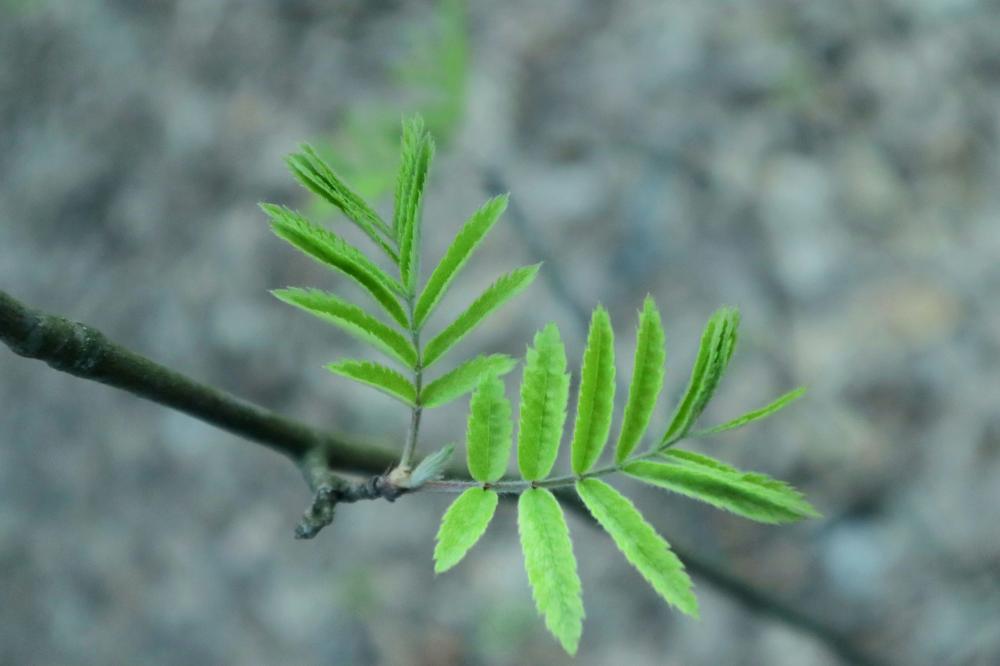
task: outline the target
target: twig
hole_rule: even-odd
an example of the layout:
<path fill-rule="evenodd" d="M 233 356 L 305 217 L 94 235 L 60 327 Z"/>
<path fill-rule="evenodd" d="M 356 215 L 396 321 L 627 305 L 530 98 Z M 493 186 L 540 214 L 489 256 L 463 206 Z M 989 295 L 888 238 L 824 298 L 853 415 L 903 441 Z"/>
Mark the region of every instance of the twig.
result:
<path fill-rule="evenodd" d="M 394 466 L 396 453 L 385 449 L 350 442 L 339 436 L 318 430 L 255 405 L 218 389 L 202 384 L 116 344 L 92 327 L 30 308 L 0 290 L 0 338 L 15 354 L 44 361 L 54 369 L 117 388 L 182 412 L 239 436 L 266 446 L 300 463 L 307 454 L 316 450 L 323 451 L 329 467 L 346 473 L 375 474 Z"/>
<path fill-rule="evenodd" d="M 386 482 L 385 472 L 396 465 L 396 454 L 386 449 L 353 443 L 266 410 L 223 391 L 204 385 L 112 342 L 94 328 L 28 307 L 0 290 L 0 339 L 18 355 L 44 361 L 56 370 L 115 387 L 179 411 L 281 453 L 303 467 L 307 479 L 317 496 L 297 529 L 305 539 L 330 522 L 336 503 L 381 498 L 393 499 L 407 491 Z M 861 654 L 837 631 L 774 598 L 751 587 L 697 555 L 674 546 L 674 550 L 692 572 L 751 609 L 780 620 L 817 638 L 850 663 L 874 666 L 878 662 Z M 555 491 L 566 507 L 590 521 L 589 514 L 576 495 L 561 489 Z M 335 476 L 334 472 L 376 475 L 354 485 Z M 448 476 L 464 477 L 464 470 L 456 464 L 447 469 Z"/>

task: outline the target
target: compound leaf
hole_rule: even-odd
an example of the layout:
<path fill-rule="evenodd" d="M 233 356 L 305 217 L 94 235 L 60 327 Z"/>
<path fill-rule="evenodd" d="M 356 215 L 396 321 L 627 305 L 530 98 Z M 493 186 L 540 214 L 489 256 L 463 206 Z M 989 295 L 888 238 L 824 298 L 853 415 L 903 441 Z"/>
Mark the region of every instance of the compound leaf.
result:
<path fill-rule="evenodd" d="M 705 436 L 738 428 L 755 421 L 763 419 L 782 409 L 802 396 L 806 391 L 805 387 L 800 387 L 781 396 L 764 407 L 748 412 L 737 418 L 725 423 L 694 433 L 694 436 Z"/>
<path fill-rule="evenodd" d="M 705 456 L 678 451 L 668 451 L 663 457 L 681 463 L 676 464 L 640 461 L 624 466 L 625 473 L 646 482 L 701 501 L 756 521 L 773 524 L 792 522 L 819 515 L 798 491 L 784 483 L 761 474 L 742 472 Z"/>
<path fill-rule="evenodd" d="M 366 361 L 347 360 L 327 365 L 327 369 L 336 374 L 370 386 L 413 407 L 416 403 L 416 390 L 412 383 L 400 373 L 383 365 Z"/>
<path fill-rule="evenodd" d="M 522 292 L 534 279 L 541 264 L 519 268 L 501 277 L 489 287 L 457 318 L 429 342 L 424 350 L 423 363 L 425 368 L 430 366 L 438 360 L 452 347 L 469 333 L 490 314 L 511 298 Z"/>
<path fill-rule="evenodd" d="M 351 278 L 372 296 L 396 322 L 405 327 L 409 326 L 408 318 L 397 297 L 403 288 L 397 282 L 355 248 L 336 235 L 312 223 L 299 214 L 287 208 L 269 204 L 261 204 L 262 209 L 272 218 L 272 229 L 275 234 L 306 254 L 327 266 L 336 269 Z"/>
<path fill-rule="evenodd" d="M 442 522 L 436 537 L 436 544 L 434 552 L 435 573 L 442 573 L 455 566 L 478 541 L 487 528 L 495 512 L 498 502 L 498 496 L 496 492 L 476 487 L 466 490 L 452 503 L 442 518 Z"/>
<path fill-rule="evenodd" d="M 504 382 L 494 373 L 488 373 L 482 378 L 471 399 L 467 428 L 467 459 L 469 472 L 473 479 L 482 482 L 494 482 L 500 479 L 505 472 L 512 445 L 512 432 L 511 405 L 505 394 Z"/>
<path fill-rule="evenodd" d="M 518 503 L 518 524 L 527 573 L 538 611 L 544 617 L 547 628 L 560 642 L 568 654 L 575 654 L 582 631 L 583 609 L 581 585 L 568 529 L 561 508 L 552 493 L 542 488 L 533 488 L 522 493 Z"/>
<path fill-rule="evenodd" d="M 419 252 L 421 236 L 421 213 L 422 197 L 427 174 L 434 151 L 434 142 L 425 128 L 422 118 L 418 115 L 403 122 L 400 168 L 397 183 L 393 224 L 399 246 L 400 269 L 402 281 L 409 294 L 414 292 L 419 272 Z"/>
<path fill-rule="evenodd" d="M 684 397 L 678 405 L 670 424 L 661 441 L 661 446 L 666 446 L 684 437 L 701 414 L 714 392 L 725 371 L 735 347 L 739 322 L 739 314 L 736 308 L 720 308 L 714 313 L 707 323 L 702 336 L 699 350 Z"/>
<path fill-rule="evenodd" d="M 472 216 L 456 237 L 442 259 L 432 273 L 417 303 L 415 311 L 415 325 L 419 328 L 423 325 L 453 280 L 506 208 L 508 199 L 507 195 L 501 195 L 489 200 Z"/>
<path fill-rule="evenodd" d="M 447 403 L 473 390 L 479 383 L 482 378 L 488 374 L 503 375 L 511 371 L 516 366 L 516 361 L 510 357 L 502 354 L 494 354 L 485 356 L 481 355 L 467 361 L 451 371 L 430 383 L 421 391 L 420 400 L 422 405 L 429 408 L 436 407 Z"/>
<path fill-rule="evenodd" d="M 661 597 L 686 614 L 697 617 L 698 613 L 697 601 L 692 590 L 692 584 L 680 560 L 671 550 L 668 544 L 642 516 L 632 503 L 611 486 L 596 478 L 588 478 L 577 482 L 576 487 L 578 493 L 592 515 L 611 537 L 629 562 L 634 566 Z"/>
<path fill-rule="evenodd" d="M 518 437 L 518 465 L 524 480 L 542 480 L 549 474 L 556 459 L 565 421 L 569 387 L 569 376 L 566 372 L 567 361 L 563 344 L 557 327 L 553 322 L 535 334 L 533 346 L 528 349 L 523 374 L 520 397 L 520 417 Z"/>
<path fill-rule="evenodd" d="M 615 458 L 617 463 L 623 462 L 632 452 L 645 433 L 663 384 L 665 356 L 665 338 L 661 323 L 660 314 L 652 298 L 647 295 L 639 320 L 632 378 L 620 433 L 616 446 Z"/>
<path fill-rule="evenodd" d="M 608 311 L 599 305 L 592 314 L 585 352 L 583 358 L 572 447 L 572 468 L 575 474 L 582 474 L 588 471 L 600 457 L 606 443 L 612 420 L 615 390 L 614 335 Z"/>
<path fill-rule="evenodd" d="M 332 294 L 314 289 L 288 288 L 275 290 L 271 292 L 282 301 L 304 310 L 341 328 L 358 339 L 370 344 L 412 368 L 416 365 L 417 353 L 413 346 L 402 334 L 376 319 L 357 306 L 349 303 Z"/>
<path fill-rule="evenodd" d="M 387 241 L 392 238 L 389 228 L 361 197 L 351 190 L 333 171 L 311 146 L 303 144 L 300 148 L 301 152 L 290 155 L 286 161 L 293 175 L 308 189 L 333 205 L 352 221 L 396 263 L 399 263 L 399 255 Z"/>

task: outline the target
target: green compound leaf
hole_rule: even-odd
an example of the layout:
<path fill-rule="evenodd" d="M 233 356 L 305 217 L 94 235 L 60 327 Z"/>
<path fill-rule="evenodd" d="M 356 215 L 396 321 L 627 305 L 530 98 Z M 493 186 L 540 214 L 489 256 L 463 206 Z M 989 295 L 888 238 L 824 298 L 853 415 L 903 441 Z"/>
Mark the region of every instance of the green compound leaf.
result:
<path fill-rule="evenodd" d="M 314 259 L 347 275 L 370 294 L 396 322 L 405 327 L 409 327 L 408 318 L 396 295 L 402 292 L 401 286 L 392 278 L 355 248 L 334 234 L 310 222 L 298 213 L 286 208 L 270 204 L 261 204 L 261 208 L 272 218 L 272 229 L 275 234 Z"/>
<path fill-rule="evenodd" d="M 429 367 L 443 356 L 449 349 L 460 341 L 490 314 L 511 298 L 523 291 L 534 279 L 541 264 L 537 264 L 517 269 L 501 277 L 489 287 L 456 319 L 428 343 L 424 351 L 423 362 L 424 368 Z"/>
<path fill-rule="evenodd" d="M 412 368 L 416 365 L 417 354 L 411 343 L 400 333 L 373 317 L 357 306 L 349 303 L 332 294 L 314 289 L 288 288 L 272 291 L 274 295 L 282 301 L 306 311 L 339 327 L 358 339 L 368 343 Z"/>
<path fill-rule="evenodd" d="M 507 195 L 501 195 L 486 202 L 470 219 L 456 237 L 440 262 L 433 271 L 420 297 L 415 310 L 415 324 L 418 329 L 423 325 L 450 285 L 453 280 L 506 208 L 508 199 Z"/>
<path fill-rule="evenodd" d="M 341 180 L 311 146 L 303 144 L 300 148 L 301 152 L 289 156 L 286 161 L 291 171 L 303 186 L 332 204 L 354 223 L 396 263 L 399 263 L 399 255 L 387 241 L 392 238 L 389 228 L 369 206 Z"/>
<path fill-rule="evenodd" d="M 408 293 L 414 293 L 420 267 L 421 213 L 422 197 L 428 171 L 434 152 L 434 142 L 425 129 L 422 117 L 416 116 L 403 122 L 400 166 L 395 198 L 395 211 L 393 221 L 393 228 L 398 239 L 401 277 Z"/>
<path fill-rule="evenodd" d="M 431 408 L 443 405 L 473 390 L 485 375 L 503 375 L 511 371 L 516 365 L 516 360 L 502 354 L 495 354 L 486 356 L 479 356 L 465 362 L 450 372 L 430 383 L 421 391 L 420 402 L 424 407 Z"/>
<path fill-rule="evenodd" d="M 749 412 L 728 422 L 692 434 L 697 437 L 710 435 L 725 431 L 736 429 L 755 421 L 761 420 L 782 409 L 802 396 L 806 391 L 805 387 L 800 387 L 785 394 L 763 407 Z"/>
<path fill-rule="evenodd" d="M 453 567 L 461 561 L 469 550 L 477 543 L 487 528 L 495 512 L 498 502 L 498 495 L 493 491 L 480 488 L 468 488 L 450 506 L 442 518 L 442 522 L 436 537 L 436 546 L 434 551 L 435 573 L 442 573 Z"/>
<path fill-rule="evenodd" d="M 642 516 L 632 503 L 611 486 L 594 477 L 578 481 L 575 488 L 592 515 L 611 537 L 629 562 L 637 569 L 662 598 L 686 614 L 698 617 L 697 601 L 692 590 L 692 584 L 681 562 L 670 549 L 669 545 Z"/>
<path fill-rule="evenodd" d="M 549 473 L 556 459 L 565 421 L 569 387 L 569 374 L 565 372 L 567 363 L 564 347 L 557 327 L 553 322 L 534 335 L 534 346 L 528 349 L 522 379 L 520 399 L 520 417 L 518 437 L 518 464 L 523 478 L 531 481 L 544 479 Z"/>
<path fill-rule="evenodd" d="M 582 632 L 583 609 L 581 585 L 568 529 L 561 508 L 552 493 L 542 488 L 533 488 L 522 493 L 518 503 L 518 524 L 528 578 L 539 613 L 544 616 L 547 628 L 560 642 L 567 653 L 575 655 Z"/>
<path fill-rule="evenodd" d="M 652 298 L 647 295 L 639 320 L 632 378 L 620 433 L 616 447 L 615 462 L 622 463 L 632 452 L 645 433 L 662 387 L 664 374 L 665 350 L 665 338 L 661 323 L 660 314 Z"/>
<path fill-rule="evenodd" d="M 500 479 L 505 472 L 512 445 L 512 430 L 511 405 L 505 394 L 504 382 L 495 373 L 489 373 L 483 377 L 471 398 L 467 429 L 467 460 L 469 472 L 473 479 L 485 483 L 494 482 Z"/>
<path fill-rule="evenodd" d="M 795 522 L 803 519 L 820 517 L 816 511 L 797 490 L 784 483 L 761 474 L 744 472 L 709 457 L 686 451 L 670 450 L 661 455 L 671 463 L 640 461 L 624 466 L 625 473 L 646 482 L 706 503 L 756 521 L 773 524 Z"/>
<path fill-rule="evenodd" d="M 699 417 L 712 396 L 725 371 L 735 347 L 739 322 L 739 312 L 734 308 L 721 308 L 713 314 L 707 323 L 703 333 L 699 350 L 685 395 L 676 410 L 669 427 L 661 440 L 661 446 L 667 446 L 684 437 Z"/>
<path fill-rule="evenodd" d="M 414 406 L 416 402 L 416 390 L 412 383 L 400 373 L 392 369 L 377 363 L 362 361 L 347 360 L 327 365 L 326 368 L 333 373 L 372 387 L 410 406 Z"/>
<path fill-rule="evenodd" d="M 599 305 L 593 312 L 583 359 L 572 447 L 572 468 L 575 474 L 584 474 L 597 462 L 606 443 L 613 415 L 615 387 L 614 333 L 608 312 Z"/>

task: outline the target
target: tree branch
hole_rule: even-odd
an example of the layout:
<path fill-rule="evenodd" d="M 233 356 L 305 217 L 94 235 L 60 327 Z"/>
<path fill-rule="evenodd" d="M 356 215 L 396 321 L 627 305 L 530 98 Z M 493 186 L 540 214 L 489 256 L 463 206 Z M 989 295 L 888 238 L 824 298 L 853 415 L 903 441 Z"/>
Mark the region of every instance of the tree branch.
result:
<path fill-rule="evenodd" d="M 310 538 L 331 521 L 336 503 L 381 498 L 392 500 L 407 491 L 391 484 L 386 473 L 396 464 L 395 451 L 350 442 L 341 437 L 318 430 L 191 379 L 108 340 L 101 332 L 87 325 L 35 310 L 0 290 L 0 339 L 17 355 L 43 361 L 56 370 L 111 386 L 182 412 L 289 457 L 302 468 L 307 481 L 316 495 L 295 532 L 301 538 Z M 674 551 L 686 564 L 688 570 L 751 609 L 774 618 L 817 638 L 849 663 L 873 665 L 877 662 L 856 650 L 843 634 L 754 588 L 693 553 L 674 547 Z M 575 494 L 559 489 L 555 492 L 566 507 L 590 521 L 589 513 Z M 368 480 L 353 484 L 336 476 L 334 471 L 371 476 Z M 464 470 L 456 464 L 447 469 L 449 476 L 464 477 Z"/>

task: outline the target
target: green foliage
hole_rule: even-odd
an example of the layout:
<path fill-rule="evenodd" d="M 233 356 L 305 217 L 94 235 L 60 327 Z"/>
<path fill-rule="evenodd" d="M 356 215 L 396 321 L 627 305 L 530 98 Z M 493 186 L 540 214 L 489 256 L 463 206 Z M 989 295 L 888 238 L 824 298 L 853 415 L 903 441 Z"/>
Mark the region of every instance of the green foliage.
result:
<path fill-rule="evenodd" d="M 583 359 L 572 448 L 572 468 L 574 473 L 583 474 L 591 468 L 600 456 L 606 443 L 613 415 L 615 388 L 614 335 L 609 315 L 603 307 L 599 307 L 593 312 Z"/>
<path fill-rule="evenodd" d="M 507 194 L 491 199 L 476 212 L 459 233 L 431 275 L 418 301 L 415 312 L 415 323 L 418 328 L 423 325 L 453 280 L 486 235 L 500 217 L 506 208 L 508 199 Z"/>
<path fill-rule="evenodd" d="M 495 512 L 498 502 L 498 495 L 492 491 L 474 487 L 466 490 L 452 503 L 442 518 L 442 522 L 436 537 L 436 546 L 434 551 L 435 573 L 442 573 L 459 563 L 480 538 L 487 528 Z"/>
<path fill-rule="evenodd" d="M 303 145 L 300 152 L 286 158 L 289 168 L 303 186 L 320 196 L 339 210 L 354 223 L 396 263 L 400 261 L 399 252 L 388 243 L 392 235 L 386 224 L 367 203 L 341 180 L 311 146 Z"/>
<path fill-rule="evenodd" d="M 756 521 L 768 523 L 786 523 L 820 516 L 797 490 L 786 484 L 761 474 L 743 472 L 711 458 L 690 451 L 666 451 L 663 456 L 669 463 L 638 461 L 624 466 L 624 472 L 643 481 L 710 504 Z"/>
<path fill-rule="evenodd" d="M 385 477 L 403 493 L 430 488 L 462 492 L 443 516 L 434 553 L 435 571 L 440 573 L 456 565 L 483 534 L 497 508 L 499 492 L 519 493 L 518 524 L 527 573 L 537 607 L 554 636 L 570 654 L 578 648 L 584 614 L 579 576 L 565 518 L 551 488 L 574 485 L 582 501 L 632 565 L 666 601 L 689 615 L 698 615 L 697 603 L 681 562 L 630 501 L 598 477 L 620 473 L 758 521 L 780 524 L 819 515 L 799 492 L 783 482 L 759 474 L 740 471 L 708 456 L 671 448 L 686 437 L 706 435 L 736 428 L 775 413 L 802 395 L 801 388 L 723 425 L 692 431 L 723 376 L 736 346 L 739 312 L 722 307 L 707 322 L 686 389 L 665 432 L 645 453 L 635 454 L 646 433 L 664 382 L 665 338 L 657 305 L 648 296 L 639 315 L 632 375 L 612 464 L 598 468 L 613 421 L 616 374 L 614 332 L 609 313 L 600 305 L 593 312 L 583 357 L 570 455 L 571 476 L 551 476 L 564 434 L 570 380 L 563 341 L 555 323 L 537 332 L 526 354 L 520 391 L 517 461 L 523 481 L 502 479 L 513 448 L 511 407 L 502 378 L 517 362 L 502 354 L 476 356 L 426 384 L 425 372 L 490 315 L 533 281 L 540 266 L 525 266 L 499 278 L 461 314 L 422 346 L 422 329 L 506 207 L 506 195 L 489 200 L 466 222 L 418 295 L 420 267 L 421 202 L 435 145 L 420 118 L 403 122 L 402 150 L 392 225 L 387 225 L 309 147 L 288 159 L 294 174 L 308 187 L 335 205 L 389 255 L 399 276 L 392 275 L 341 238 L 285 207 L 263 204 L 276 234 L 309 256 L 347 276 L 372 296 L 391 321 L 387 323 L 331 293 L 293 287 L 274 291 L 278 298 L 325 320 L 401 362 L 412 375 L 370 361 L 344 360 L 326 366 L 330 371 L 386 393 L 415 410 L 398 468 Z M 467 465 L 473 481 L 439 480 L 453 454 L 454 445 L 444 446 L 411 469 L 420 421 L 418 410 L 445 404 L 472 391 L 467 426 Z"/>
<path fill-rule="evenodd" d="M 479 383 L 482 378 L 488 375 L 503 375 L 511 371 L 517 363 L 514 359 L 502 354 L 495 354 L 487 356 L 479 356 L 465 362 L 453 370 L 427 385 L 421 392 L 421 404 L 426 407 L 436 407 L 447 403 L 473 390 Z"/>
<path fill-rule="evenodd" d="M 688 615 L 698 617 L 697 601 L 692 590 L 692 584 L 680 561 L 670 549 L 669 545 L 642 516 L 630 501 L 609 485 L 596 478 L 587 478 L 576 483 L 577 492 L 593 516 L 608 533 L 628 560 L 666 601 Z"/>
<path fill-rule="evenodd" d="M 557 325 L 551 323 L 535 335 L 534 346 L 528 349 L 523 375 L 520 399 L 520 419 L 518 437 L 518 465 L 523 478 L 532 481 L 544 479 L 551 470 L 556 458 L 565 420 L 569 386 L 569 375 L 566 371 L 567 359 Z"/>
<path fill-rule="evenodd" d="M 487 373 L 481 380 L 471 398 L 467 428 L 467 460 L 469 472 L 473 479 L 482 482 L 494 482 L 500 479 L 505 472 L 512 445 L 513 424 L 511 418 L 511 406 L 505 394 L 504 382 L 495 373 Z"/>
<path fill-rule="evenodd" d="M 278 299 L 304 310 L 341 328 L 360 340 L 368 343 L 400 361 L 408 367 L 414 367 L 417 359 L 417 351 L 403 335 L 365 312 L 361 308 L 349 303 L 330 293 L 312 289 L 289 288 L 276 290 L 272 292 Z"/>
<path fill-rule="evenodd" d="M 781 396 L 762 408 L 756 409 L 726 423 L 693 433 L 693 436 L 705 436 L 739 428 L 749 423 L 763 419 L 777 412 L 801 397 L 805 392 L 805 387 L 800 387 Z"/>
<path fill-rule="evenodd" d="M 327 365 L 327 369 L 336 374 L 370 386 L 410 406 L 416 405 L 416 389 L 413 384 L 400 373 L 388 367 L 373 362 L 345 360 Z"/>
<path fill-rule="evenodd" d="M 712 396 L 725 371 L 735 347 L 740 316 L 735 308 L 720 308 L 709 320 L 703 333 L 699 350 L 686 392 L 661 440 L 661 445 L 668 446 L 685 436 L 697 420 Z"/>
<path fill-rule="evenodd" d="M 440 0 L 430 12 L 430 25 L 422 25 L 410 36 L 411 45 L 393 72 L 394 88 L 413 108 L 419 109 L 428 129 L 442 147 L 447 146 L 460 126 L 466 105 L 468 70 L 471 55 L 469 51 L 467 20 L 464 0 Z M 354 186 L 359 193 L 369 199 L 376 199 L 392 190 L 398 153 L 399 113 L 393 103 L 386 100 L 350 105 L 337 132 L 322 143 L 330 147 L 323 152 Z"/>
<path fill-rule="evenodd" d="M 652 298 L 647 295 L 639 319 L 633 367 L 633 373 L 623 417 L 623 422 L 616 447 L 615 460 L 617 464 L 627 459 L 645 433 L 662 387 L 664 375 L 665 349 L 665 338 L 661 323 L 660 314 Z"/>
<path fill-rule="evenodd" d="M 312 223 L 297 213 L 286 208 L 262 203 L 262 209 L 272 218 L 272 229 L 275 234 L 314 259 L 348 276 L 369 293 L 398 324 L 404 327 L 408 325 L 408 317 L 397 297 L 402 291 L 402 286 L 356 249 L 334 234 Z"/>
<path fill-rule="evenodd" d="M 538 264 L 517 269 L 501 277 L 491 285 L 457 318 L 427 344 L 423 359 L 424 367 L 429 367 L 438 360 L 450 349 L 467 335 L 488 316 L 505 303 L 528 287 L 534 279 L 540 266 Z"/>
<path fill-rule="evenodd" d="M 547 627 L 569 654 L 575 654 L 582 631 L 583 609 L 581 585 L 568 529 L 561 508 L 552 493 L 542 487 L 523 491 L 518 503 L 518 524 L 526 570 L 538 611 L 544 618 Z"/>
<path fill-rule="evenodd" d="M 434 151 L 434 142 L 426 131 L 422 119 L 417 116 L 403 122 L 401 159 L 397 184 L 393 228 L 399 247 L 399 263 L 402 282 L 407 291 L 411 293 L 415 290 L 420 268 L 421 212 L 423 190 Z"/>

